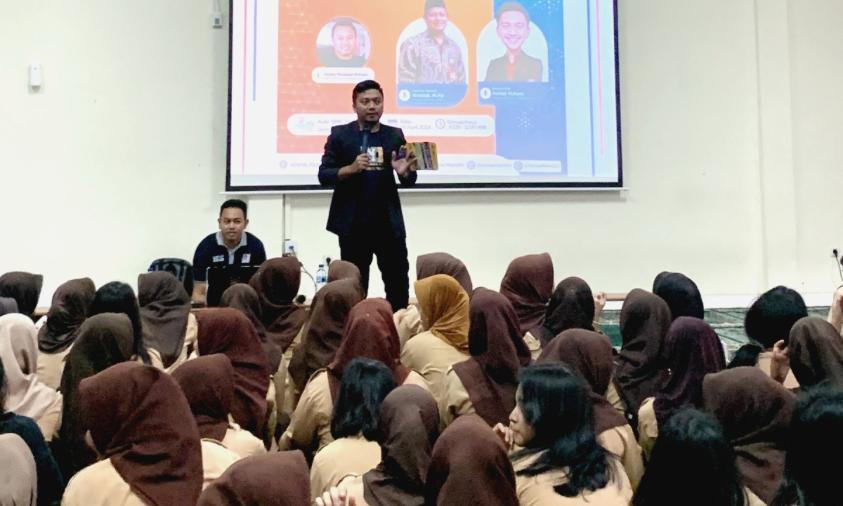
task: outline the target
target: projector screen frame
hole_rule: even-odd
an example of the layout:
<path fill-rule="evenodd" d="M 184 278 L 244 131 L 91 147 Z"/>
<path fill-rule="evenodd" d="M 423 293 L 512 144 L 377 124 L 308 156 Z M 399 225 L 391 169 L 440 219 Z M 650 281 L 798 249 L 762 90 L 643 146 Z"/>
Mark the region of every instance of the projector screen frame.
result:
<path fill-rule="evenodd" d="M 611 0 L 613 5 L 613 29 L 615 85 L 615 102 L 618 172 L 617 181 L 603 182 L 569 182 L 497 183 L 493 182 L 473 183 L 416 183 L 412 188 L 398 188 L 402 192 L 448 192 L 471 191 L 554 191 L 575 190 L 580 191 L 592 189 L 598 191 L 613 190 L 624 191 L 622 140 L 622 130 L 619 53 L 618 18 L 618 0 Z M 228 33 L 228 79 L 227 102 L 225 194 L 285 194 L 308 193 L 330 193 L 332 189 L 319 184 L 305 185 L 231 185 L 231 146 L 233 67 L 233 48 L 234 0 L 229 0 Z"/>

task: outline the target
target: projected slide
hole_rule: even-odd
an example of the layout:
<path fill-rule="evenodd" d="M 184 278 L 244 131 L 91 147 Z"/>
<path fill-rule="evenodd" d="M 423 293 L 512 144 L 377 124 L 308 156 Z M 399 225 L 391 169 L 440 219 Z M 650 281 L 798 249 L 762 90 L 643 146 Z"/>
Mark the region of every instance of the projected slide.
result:
<path fill-rule="evenodd" d="M 383 85 L 385 97 L 383 123 L 402 128 L 408 141 L 435 141 L 439 155 L 439 170 L 419 172 L 419 188 L 590 186 L 620 186 L 621 177 L 616 34 L 616 4 L 611 0 L 447 0 L 427 3 L 423 0 L 231 0 L 231 35 L 227 189 L 236 190 L 311 190 L 319 188 L 317 174 L 325 141 L 332 126 L 355 121 L 351 95 L 355 83 L 371 78 Z"/>

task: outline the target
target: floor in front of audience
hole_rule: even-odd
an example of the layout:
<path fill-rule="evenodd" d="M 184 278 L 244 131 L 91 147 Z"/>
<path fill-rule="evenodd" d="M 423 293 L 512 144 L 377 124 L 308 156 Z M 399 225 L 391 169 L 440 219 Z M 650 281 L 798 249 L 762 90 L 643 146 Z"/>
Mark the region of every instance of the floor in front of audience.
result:
<path fill-rule="evenodd" d="M 724 344 L 730 358 L 739 347 L 748 341 L 743 324 L 747 308 L 724 308 L 722 309 L 711 309 L 705 311 L 705 321 L 711 325 Z M 612 341 L 613 346 L 619 348 L 621 344 L 621 338 L 619 328 L 620 310 L 607 311 L 601 315 L 600 324 L 603 331 Z M 809 308 L 809 314 L 814 316 L 827 317 L 829 306 Z"/>

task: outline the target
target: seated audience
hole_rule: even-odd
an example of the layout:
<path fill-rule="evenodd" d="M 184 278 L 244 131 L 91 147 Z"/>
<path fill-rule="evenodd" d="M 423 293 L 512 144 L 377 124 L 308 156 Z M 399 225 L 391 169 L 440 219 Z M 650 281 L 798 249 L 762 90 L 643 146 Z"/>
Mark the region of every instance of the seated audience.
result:
<path fill-rule="evenodd" d="M 170 376 L 156 368 L 129 362 L 118 364 L 82 381 L 79 388 L 79 398 L 84 426 L 89 430 L 91 440 L 100 460 L 79 471 L 69 482 L 62 501 L 63 506 L 115 505 L 194 506 L 202 490 L 204 469 L 211 463 L 211 455 L 206 455 L 188 405 L 177 384 Z"/>
<path fill-rule="evenodd" d="M 45 324 L 38 331 L 38 344 L 39 350 L 37 370 L 38 378 L 46 385 L 57 390 L 60 385 L 61 376 L 64 368 L 65 358 L 79 333 L 79 329 L 86 318 L 95 296 L 96 288 L 92 280 L 88 278 L 82 278 L 68 281 L 59 286 L 54 293 Z"/>
<path fill-rule="evenodd" d="M 0 434 L 7 435 L 15 435 L 21 438 L 34 460 L 34 472 L 29 474 L 32 481 L 33 486 L 37 485 L 37 504 L 41 506 L 51 505 L 60 498 L 65 486 L 65 482 L 39 427 L 32 419 L 3 409 L 7 393 L 6 377 L 2 361 L 0 361 Z M 0 468 L 6 471 L 11 472 L 9 463 L 14 462 L 5 458 L 0 459 L 3 464 Z M 7 489 L 4 485 L 0 490 L 0 498 Z M 34 495 L 31 502 L 21 503 L 36 505 Z M 8 504 L 1 499 L 0 504 Z M 0 483 L 12 484 L 1 480 Z"/>
<path fill-rule="evenodd" d="M 0 297 L 11 298 L 15 300 L 17 307 L 17 311 L 29 317 L 32 317 L 36 309 L 43 283 L 43 276 L 38 274 L 33 274 L 26 272 L 15 271 L 8 272 L 0 276 Z"/>
<path fill-rule="evenodd" d="M 633 490 L 637 488 L 644 471 L 642 451 L 636 439 L 634 431 L 624 416 L 620 413 L 606 400 L 605 395 L 611 380 L 613 365 L 613 349 L 607 337 L 592 331 L 580 329 L 570 329 L 563 332 L 551 341 L 544 349 L 537 363 L 562 363 L 588 383 L 591 388 L 590 397 L 593 403 L 594 429 L 598 442 L 607 450 L 619 458 L 626 472 Z"/>
<path fill-rule="evenodd" d="M 765 350 L 759 355 L 757 366 L 769 375 L 774 374 L 771 370 L 774 351 L 782 352 L 787 347 L 791 328 L 799 319 L 808 316 L 807 308 L 801 295 L 794 290 L 783 286 L 777 286 L 761 295 L 751 306 L 745 316 L 744 324 L 746 333 L 749 339 L 759 344 Z M 789 389 L 799 388 L 799 384 L 793 374 L 788 373 L 784 382 L 784 386 Z"/>
<path fill-rule="evenodd" d="M 262 440 L 266 432 L 267 410 L 267 402 L 266 398 L 270 381 L 270 369 L 254 327 L 243 313 L 231 308 L 215 308 L 202 310 L 197 315 L 198 330 L 197 341 L 199 355 L 203 356 L 220 353 L 226 355 L 234 369 L 235 396 L 231 409 L 231 414 L 238 425 Z"/>
<path fill-rule="evenodd" d="M 737 469 L 741 483 L 768 505 L 772 501 L 782 482 L 785 462 L 785 447 L 796 396 L 754 366 L 731 369 L 706 376 L 703 383 L 703 400 L 706 411 L 715 416 L 722 425 L 724 434 L 734 448 Z"/>
<path fill-rule="evenodd" d="M 531 348 L 533 359 L 538 358 L 543 348 L 555 337 L 566 330 L 576 328 L 588 330 L 598 330 L 597 321 L 605 303 L 605 294 L 601 293 L 598 298 L 594 296 L 588 284 L 583 280 L 577 277 L 568 277 L 560 282 L 554 290 L 548 303 L 542 323 L 528 332 L 538 340 Z"/>
<path fill-rule="evenodd" d="M 197 330 L 196 318 L 190 313 L 191 308 L 190 299 L 182 283 L 171 273 L 164 271 L 141 274 L 138 278 L 138 292 L 139 312 L 142 323 L 144 345 L 152 360 L 151 364 L 169 373 L 185 362 L 195 350 Z"/>
<path fill-rule="evenodd" d="M 89 317 L 104 313 L 121 313 L 127 315 L 131 322 L 133 331 L 133 353 L 136 359 L 145 364 L 151 364 L 151 359 L 144 345 L 142 323 L 138 301 L 132 288 L 126 283 L 115 281 L 106 284 L 99 288 L 89 310 Z"/>
<path fill-rule="evenodd" d="M 684 406 L 702 408 L 702 386 L 704 375 L 721 371 L 726 365 L 719 338 L 712 328 L 702 320 L 694 317 L 679 317 L 671 325 L 664 343 L 664 365 L 671 374 L 656 394 L 643 402 L 639 410 L 638 419 L 639 442 L 646 455 L 649 456 L 659 432 L 658 427 L 664 425 L 671 416 Z"/>
<path fill-rule="evenodd" d="M 552 259 L 548 253 L 521 256 L 511 261 L 501 282 L 500 293 L 510 301 L 519 319 L 520 329 L 525 340 L 531 349 L 537 349 L 538 343 L 538 338 L 529 332 L 543 323 L 547 305 L 552 294 L 554 279 L 554 273 Z"/>
<path fill-rule="evenodd" d="M 381 458 L 381 449 L 377 442 L 380 407 L 384 399 L 396 386 L 392 371 L 379 361 L 362 358 L 356 358 L 350 362 L 343 375 L 338 397 L 334 407 L 331 422 L 331 434 L 334 440 L 315 455 L 310 473 L 312 499 L 319 497 L 350 474 L 361 475 L 378 465 Z"/>
<path fill-rule="evenodd" d="M 771 371 L 773 378 L 780 382 L 785 381 L 788 366 L 792 371 L 801 388 L 809 388 L 825 383 L 843 390 L 843 339 L 831 324 L 819 317 L 805 317 L 796 322 L 790 331 L 789 344 L 783 349 L 785 353 L 781 360 L 773 359 L 771 367 Z"/>
<path fill-rule="evenodd" d="M 0 504 L 15 506 L 34 506 L 38 505 L 37 475 L 35 462 L 32 454 L 23 440 L 15 434 L 5 434 L 0 434 L 0 459 L 3 463 L 0 469 Z"/>
<path fill-rule="evenodd" d="M 668 376 L 661 362 L 665 338 L 671 323 L 670 310 L 666 302 L 658 296 L 640 289 L 633 289 L 626 297 L 622 306 L 619 324 L 622 341 L 621 349 L 615 360 L 615 370 L 612 384 L 606 394 L 607 399 L 626 416 L 633 428 L 637 428 L 637 414 L 642 402 L 657 393 Z"/>
<path fill-rule="evenodd" d="M 229 359 L 224 354 L 213 354 L 192 359 L 172 373 L 172 377 L 176 380 L 185 395 L 202 439 L 217 442 L 241 458 L 266 453 L 263 442 L 248 431 L 240 428 L 236 423 L 230 421 L 229 417 L 235 394 L 234 383 L 234 370 Z"/>
<path fill-rule="evenodd" d="M 281 449 L 301 449 L 307 453 L 320 450 L 333 440 L 330 429 L 332 411 L 338 396 L 344 372 L 353 359 L 360 357 L 377 360 L 391 369 L 396 384 L 414 384 L 426 387 L 425 379 L 400 363 L 398 337 L 392 316 L 391 306 L 385 299 L 375 298 L 362 300 L 350 311 L 339 349 L 327 368 L 316 373 L 310 378 L 292 415 L 290 424 L 279 443 Z"/>
<path fill-rule="evenodd" d="M 654 447 L 652 457 L 632 502 L 632 506 L 763 506 L 763 502 L 752 493 L 741 486 L 735 464 L 735 455 L 719 424 L 709 415 L 687 406 L 679 411 L 666 422 Z"/>
<path fill-rule="evenodd" d="M 38 354 L 37 347 L 37 332 L 34 324 L 30 318 L 21 314 L 8 314 L 0 318 L 0 359 L 4 366 L 6 383 L 3 411 L 11 412 L 33 419 L 39 427 L 45 439 L 50 442 L 58 432 L 61 424 L 62 402 L 62 394 L 40 382 L 36 375 Z"/>
<path fill-rule="evenodd" d="M 418 300 L 419 310 L 425 331 L 411 338 L 405 343 L 401 352 L 401 363 L 422 375 L 430 391 L 440 408 L 444 405 L 445 389 L 445 375 L 449 367 L 468 358 L 469 306 L 469 296 L 455 279 L 447 275 L 439 274 L 415 282 L 415 292 Z"/>
<path fill-rule="evenodd" d="M 626 506 L 632 497 L 632 489 L 628 478 L 617 457 L 601 446 L 597 440 L 590 387 L 574 373 L 560 364 L 537 364 L 521 371 L 516 407 L 510 415 L 509 426 L 497 425 L 495 430 L 507 445 L 521 447 L 511 455 L 516 475 L 516 488 L 520 504 L 529 506 L 548 505 L 579 505 L 598 504 L 608 506 Z"/>
<path fill-rule="evenodd" d="M 478 288 L 470 302 L 469 359 L 453 365 L 446 374 L 444 408 L 440 414 L 446 426 L 457 417 L 470 414 L 477 414 L 491 426 L 507 422 L 509 414 L 515 406 L 515 394 L 517 387 L 517 375 L 521 365 L 516 349 L 520 345 L 525 360 L 529 362 L 529 351 L 523 341 L 514 310 L 508 300 L 498 293 L 484 288 Z"/>

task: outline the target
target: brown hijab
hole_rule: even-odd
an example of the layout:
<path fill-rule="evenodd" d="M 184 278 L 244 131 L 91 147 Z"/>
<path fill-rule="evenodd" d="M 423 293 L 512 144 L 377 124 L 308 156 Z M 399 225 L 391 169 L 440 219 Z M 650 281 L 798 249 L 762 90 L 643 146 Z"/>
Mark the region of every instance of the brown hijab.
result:
<path fill-rule="evenodd" d="M 556 336 L 566 330 L 575 328 L 593 330 L 593 323 L 595 310 L 593 293 L 588 284 L 579 277 L 568 277 L 558 284 L 550 298 L 545 314 L 543 323 L 530 332 L 541 341 L 543 346 L 550 342 Z"/>
<path fill-rule="evenodd" d="M 371 506 L 411 505 L 424 505 L 425 482 L 432 449 L 438 435 L 439 416 L 436 402 L 428 392 L 416 385 L 407 385 L 398 387 L 387 395 L 380 408 L 379 426 L 382 460 L 377 467 L 363 475 L 365 501 Z"/>
<path fill-rule="evenodd" d="M 456 280 L 450 276 L 442 274 L 438 274 L 415 282 L 415 290 L 420 312 L 425 316 L 430 327 L 429 332 L 461 351 L 468 352 L 469 312 L 469 296 Z"/>
<path fill-rule="evenodd" d="M 33 274 L 26 272 L 14 271 L 3 274 L 0 278 L 0 297 L 8 297 L 14 299 L 17 304 L 19 312 L 31 317 L 36 309 L 43 283 L 43 276 L 39 274 Z"/>
<path fill-rule="evenodd" d="M 620 316 L 620 330 L 622 337 L 622 347 L 617 357 L 614 378 L 620 395 L 626 405 L 627 410 L 636 414 L 643 400 L 655 394 L 666 379 L 667 375 L 661 360 L 664 340 L 671 323 L 671 312 L 665 301 L 652 293 L 639 289 L 634 289 L 625 297 Z"/>
<path fill-rule="evenodd" d="M 99 453 L 110 460 L 115 469 L 135 494 L 153 506 L 194 506 L 202 490 L 203 477 L 202 456 L 199 433 L 194 423 L 185 421 L 192 419 L 188 403 L 175 381 L 163 371 L 133 362 L 119 364 L 82 381 L 79 392 L 86 426 Z"/>
<path fill-rule="evenodd" d="M 358 267 L 354 264 L 350 262 L 341 260 L 333 260 L 328 267 L 328 283 L 335 281 L 347 279 L 353 281 L 361 292 L 361 298 L 365 298 L 365 294 L 362 289 L 362 276 Z"/>
<path fill-rule="evenodd" d="M 266 338 L 266 330 L 261 320 L 261 308 L 259 298 L 257 292 L 249 284 L 243 283 L 236 283 L 227 288 L 223 293 L 220 300 L 220 306 L 236 309 L 243 313 L 253 324 L 268 358 L 272 352 L 272 348 Z"/>
<path fill-rule="evenodd" d="M 138 278 L 138 296 L 139 310 L 142 323 L 144 345 L 148 348 L 153 348 L 159 352 L 165 367 L 172 365 L 182 352 L 189 315 L 191 308 L 190 297 L 187 293 L 182 282 L 177 279 L 174 275 L 166 271 L 158 271 L 149 273 L 140 274 Z"/>
<path fill-rule="evenodd" d="M 447 427 L 435 444 L 427 477 L 426 496 L 426 504 L 432 506 L 494 505 L 499 506 L 515 506 L 519 504 L 516 492 L 516 482 L 513 468 L 503 444 L 482 419 L 473 414 L 460 417 Z"/>
<path fill-rule="evenodd" d="M 607 430 L 627 425 L 627 420 L 604 397 L 610 383 L 613 369 L 613 351 L 610 341 L 606 336 L 596 332 L 582 329 L 570 329 L 563 332 L 544 347 L 536 363 L 555 362 L 563 362 L 590 385 L 594 417 L 594 432 L 598 435 Z"/>
<path fill-rule="evenodd" d="M 338 395 L 344 369 L 354 358 L 362 357 L 380 361 L 392 370 L 397 384 L 402 385 L 411 371 L 400 363 L 400 345 L 398 333 L 393 320 L 391 307 L 385 299 L 380 298 L 364 299 L 353 307 L 346 322 L 340 345 L 333 360 L 327 367 L 329 383 L 332 397 L 335 401 Z"/>
<path fill-rule="evenodd" d="M 363 299 L 356 280 L 342 279 L 327 284 L 316 293 L 311 306 L 309 322 L 305 326 L 301 343 L 294 352 L 289 367 L 290 377 L 299 391 L 303 390 L 308 380 L 314 372 L 325 367 L 332 361 L 341 342 L 343 329 L 351 309 Z"/>
<path fill-rule="evenodd" d="M 780 384 L 756 367 L 738 367 L 706 376 L 703 381 L 703 402 L 706 410 L 717 418 L 735 449 L 737 467 L 743 483 L 767 504 L 771 503 L 782 482 L 785 460 L 785 448 L 796 397 Z"/>
<path fill-rule="evenodd" d="M 442 252 L 436 252 L 418 256 L 416 262 L 416 269 L 417 279 L 420 280 L 438 274 L 445 274 L 455 278 L 470 297 L 473 291 L 473 284 L 469 273 L 463 262 L 450 254 Z"/>
<path fill-rule="evenodd" d="M 283 353 L 298 334 L 307 317 L 305 309 L 292 302 L 299 289 L 301 276 L 299 259 L 292 257 L 282 257 L 266 260 L 249 282 L 258 294 L 261 308 L 260 318 L 265 328 L 266 339 L 264 346 L 268 351 L 269 365 L 273 373 L 277 370 Z"/>
<path fill-rule="evenodd" d="M 519 319 L 522 336 L 543 322 L 547 304 L 552 294 L 554 276 L 552 259 L 548 253 L 543 253 L 518 257 L 510 263 L 501 283 L 500 293 L 511 302 Z"/>
<path fill-rule="evenodd" d="M 686 405 L 702 408 L 702 383 L 705 375 L 718 372 L 726 367 L 722 346 L 716 333 L 706 322 L 694 317 L 678 317 L 671 325 L 665 340 L 663 363 L 672 373 L 657 393 L 653 404 L 659 426 L 664 426 L 670 416 Z"/>
<path fill-rule="evenodd" d="M 200 437 L 222 442 L 229 427 L 228 418 L 234 399 L 234 370 L 228 357 L 222 354 L 214 354 L 196 358 L 186 362 L 173 371 L 172 376 L 180 386 L 188 402 L 198 427 Z"/>
<path fill-rule="evenodd" d="M 838 389 L 843 388 L 843 339 L 837 330 L 832 325 L 822 318 L 809 316 L 801 319 L 795 323 L 790 332 L 789 346 L 790 366 L 801 388 L 812 387 L 826 381 Z"/>
<path fill-rule="evenodd" d="M 54 451 L 65 478 L 69 480 L 78 470 L 94 462 L 96 457 L 87 447 L 83 439 L 85 431 L 82 421 L 83 412 L 80 406 L 78 389 L 81 381 L 102 371 L 115 364 L 130 360 L 134 352 L 134 334 L 131 322 L 125 314 L 103 313 L 89 318 L 81 325 L 77 339 L 65 359 L 66 364 L 62 374 L 60 390 L 63 396 L 63 412 L 59 440 L 54 443 Z"/>
<path fill-rule="evenodd" d="M 484 288 L 477 288 L 470 303 L 470 314 L 469 349 L 472 357 L 453 366 L 454 371 L 462 382 L 478 415 L 491 426 L 498 423 L 507 424 L 510 413 L 515 405 L 515 395 L 518 383 L 517 376 L 520 365 L 514 343 L 519 342 L 526 348 L 523 342 L 514 310 L 508 300 L 498 293 Z"/>
<path fill-rule="evenodd" d="M 219 353 L 225 354 L 229 359 L 234 369 L 235 395 L 231 410 L 234 420 L 242 427 L 261 439 L 265 430 L 265 420 L 267 411 L 266 396 L 269 386 L 270 371 L 254 327 L 245 315 L 235 309 L 227 308 L 216 308 L 197 312 L 199 354 L 204 356 Z"/>
<path fill-rule="evenodd" d="M 45 353 L 58 353 L 64 350 L 73 343 L 77 336 L 80 327 L 87 316 L 90 306 L 94 299 L 96 288 L 91 278 L 82 278 L 68 281 L 59 286 L 54 293 L 49 311 L 47 315 L 47 322 L 38 332 L 39 350 Z"/>
<path fill-rule="evenodd" d="M 2 433 L 0 437 L 0 462 L 4 462 L 0 469 L 0 504 L 14 506 L 36 506 L 38 495 L 37 470 L 35 461 L 32 453 L 26 442 L 18 435 L 14 433 Z"/>
<path fill-rule="evenodd" d="M 261 505 L 284 506 L 305 506 L 311 504 L 309 471 L 302 451 L 294 451 L 276 452 L 244 458 L 233 464 L 217 479 L 208 486 L 199 498 L 198 506 L 257 506 Z"/>

